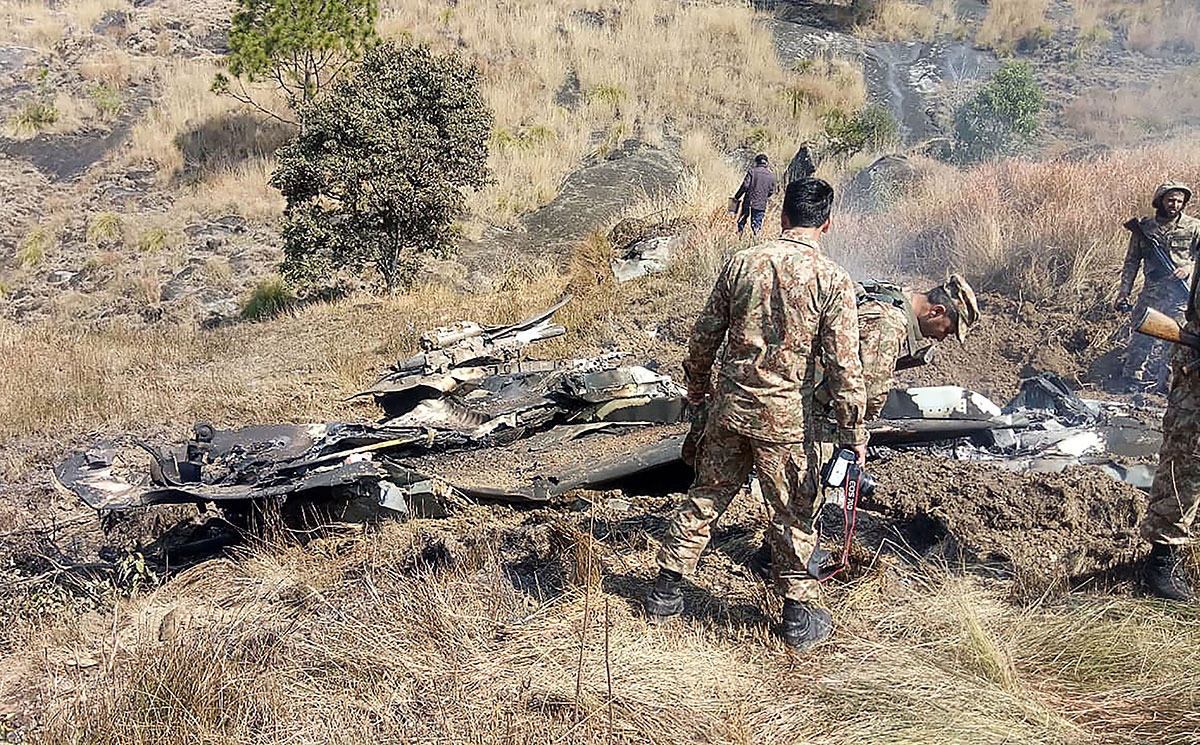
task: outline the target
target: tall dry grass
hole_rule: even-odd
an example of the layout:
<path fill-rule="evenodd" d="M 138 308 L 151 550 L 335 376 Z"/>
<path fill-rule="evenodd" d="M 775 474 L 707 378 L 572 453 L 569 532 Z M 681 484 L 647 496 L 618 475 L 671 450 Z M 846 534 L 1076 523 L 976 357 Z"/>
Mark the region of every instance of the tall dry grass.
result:
<path fill-rule="evenodd" d="M 930 40 L 938 35 L 945 34 L 957 37 L 965 35 L 965 28 L 958 18 L 953 0 L 934 0 L 928 4 L 901 0 L 884 0 L 877 4 L 868 21 L 855 29 L 855 34 L 890 41 L 917 40 Z"/>
<path fill-rule="evenodd" d="M 978 44 L 1006 52 L 1010 52 L 1023 41 L 1033 41 L 1049 35 L 1052 30 L 1047 23 L 1047 12 L 1050 4 L 1049 0 L 992 0 L 987 4 L 988 10 L 975 38 Z"/>
<path fill-rule="evenodd" d="M 765 150 L 779 158 L 790 157 L 801 140 L 816 132 L 822 106 L 861 107 L 861 74 L 848 84 L 828 84 L 816 95 L 815 78 L 841 78 L 843 71 L 790 71 L 779 66 L 763 16 L 745 5 L 729 3 L 680 4 L 663 0 L 625 0 L 600 6 L 584 0 L 558 2 L 463 0 L 453 6 L 415 3 L 385 3 L 380 28 L 385 36 L 402 35 L 463 52 L 480 67 L 487 99 L 496 115 L 491 163 L 498 182 L 472 198 L 473 212 L 501 222 L 544 203 L 556 193 L 562 179 L 590 155 L 600 154 L 629 136 L 660 142 L 663 136 L 705 138 L 714 146 L 706 161 L 742 146 Z M 794 89 L 812 92 L 816 101 L 791 94 Z"/>
<path fill-rule="evenodd" d="M 1067 124 L 1090 140 L 1116 147 L 1135 145 L 1151 138 L 1169 137 L 1181 130 L 1200 122 L 1200 75 L 1193 70 L 1185 70 L 1173 74 L 1161 76 L 1150 85 L 1124 86 L 1112 90 L 1090 89 L 1083 92 L 1064 108 L 1064 117 Z"/>
<path fill-rule="evenodd" d="M 1129 234 L 1119 226 L 1129 217 L 1150 212 L 1149 201 L 1157 185 L 1165 180 L 1200 181 L 1200 151 L 1182 143 L 1114 152 L 1090 160 L 1034 162 L 1014 160 L 986 164 L 962 171 L 928 161 L 919 187 L 882 214 L 847 218 L 839 232 L 848 238 L 841 250 L 849 264 L 885 276 L 899 269 L 917 272 L 938 272 L 940 267 L 963 272 L 980 289 L 1068 309 L 1098 308 L 1112 299 Z"/>
<path fill-rule="evenodd" d="M 683 620 L 649 626 L 637 605 L 653 566 L 653 540 L 595 540 L 562 516 L 473 510 L 453 520 L 387 525 L 364 536 L 320 538 L 304 548 L 266 547 L 192 568 L 155 592 L 120 603 L 108 616 L 21 627 L 13 662 L 37 702 L 38 743 L 276 743 L 427 742 L 777 742 L 922 744 L 1106 742 L 1113 745 L 1185 742 L 1197 724 L 1200 631 L 1194 611 L 1144 601 L 1080 596 L 1018 608 L 1005 601 L 1005 587 L 926 565 L 912 569 L 884 562 L 852 585 L 828 591 L 838 626 L 832 643 L 797 661 L 771 635 L 769 619 L 779 612 L 762 587 L 728 572 L 720 562 L 703 565 Z"/>

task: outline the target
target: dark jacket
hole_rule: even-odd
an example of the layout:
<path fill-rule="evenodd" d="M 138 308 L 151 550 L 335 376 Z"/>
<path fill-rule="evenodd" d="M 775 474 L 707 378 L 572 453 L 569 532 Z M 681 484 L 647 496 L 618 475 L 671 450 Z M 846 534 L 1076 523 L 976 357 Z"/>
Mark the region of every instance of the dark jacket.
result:
<path fill-rule="evenodd" d="M 734 195 L 734 199 L 745 197 L 742 207 L 743 212 L 746 208 L 747 202 L 750 209 L 761 210 L 766 210 L 769 197 L 773 194 L 776 180 L 774 175 L 766 165 L 757 165 L 748 171 L 739 189 Z"/>

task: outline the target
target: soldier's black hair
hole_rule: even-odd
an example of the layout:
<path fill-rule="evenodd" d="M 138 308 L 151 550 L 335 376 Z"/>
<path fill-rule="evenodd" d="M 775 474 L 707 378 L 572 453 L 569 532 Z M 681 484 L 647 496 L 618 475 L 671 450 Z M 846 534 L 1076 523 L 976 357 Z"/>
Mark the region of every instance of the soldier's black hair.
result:
<path fill-rule="evenodd" d="M 834 196 L 834 188 L 823 179 L 809 177 L 799 179 L 787 185 L 782 211 L 787 215 L 789 223 L 794 227 L 818 227 L 824 224 L 829 217 Z"/>
<path fill-rule="evenodd" d="M 768 160 L 768 155 L 761 153 L 755 156 L 755 163 L 759 165 L 767 164 Z"/>
<path fill-rule="evenodd" d="M 951 298 L 943 285 L 939 285 L 929 290 L 925 294 L 930 304 L 944 306 L 946 310 L 946 316 L 954 323 L 956 329 L 959 322 L 959 315 L 956 306 L 952 303 Z"/>

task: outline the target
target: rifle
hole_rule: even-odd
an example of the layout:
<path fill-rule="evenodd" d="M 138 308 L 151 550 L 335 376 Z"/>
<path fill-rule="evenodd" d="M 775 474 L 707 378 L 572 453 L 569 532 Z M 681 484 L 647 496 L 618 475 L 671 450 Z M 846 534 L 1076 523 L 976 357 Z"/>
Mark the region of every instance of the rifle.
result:
<path fill-rule="evenodd" d="M 1178 269 L 1166 250 L 1158 240 L 1147 233 L 1140 220 L 1134 218 L 1124 223 L 1123 227 L 1139 236 L 1151 245 L 1153 258 L 1167 271 L 1167 274 L 1179 282 L 1185 293 L 1190 293 L 1190 286 L 1185 279 L 1173 277 L 1173 273 Z"/>
<path fill-rule="evenodd" d="M 1169 316 L 1153 308 L 1148 308 L 1138 322 L 1135 330 L 1139 333 L 1176 344 L 1188 347 L 1200 353 L 1200 335 L 1183 329 L 1177 321 Z M 1196 359 L 1184 366 L 1183 371 L 1190 374 L 1196 367 L 1200 359 Z"/>

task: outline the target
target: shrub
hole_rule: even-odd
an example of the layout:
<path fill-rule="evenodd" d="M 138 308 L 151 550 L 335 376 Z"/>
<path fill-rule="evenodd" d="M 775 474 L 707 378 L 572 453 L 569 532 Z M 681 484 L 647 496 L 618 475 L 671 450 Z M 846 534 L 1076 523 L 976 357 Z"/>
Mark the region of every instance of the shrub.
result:
<path fill-rule="evenodd" d="M 487 183 L 487 142 L 493 120 L 479 92 L 476 72 L 455 55 L 436 56 L 425 46 L 399 46 L 389 42 L 370 50 L 353 76 L 338 83 L 329 94 L 301 109 L 302 130 L 297 139 L 279 150 L 279 164 L 271 180 L 287 200 L 284 225 L 284 277 L 302 283 L 325 279 L 337 267 L 357 268 L 373 262 L 390 292 L 411 279 L 422 254 L 443 251 L 451 245 L 451 222 L 462 209 L 465 189 Z"/>
<path fill-rule="evenodd" d="M 17 113 L 12 117 L 11 126 L 19 133 L 36 133 L 53 125 L 60 119 L 60 113 L 54 103 L 55 94 L 49 83 L 47 67 L 39 71 L 36 79 L 37 87 L 35 92 L 25 99 Z"/>
<path fill-rule="evenodd" d="M 167 245 L 168 239 L 168 233 L 163 227 L 153 227 L 142 232 L 138 239 L 138 250 L 144 253 L 155 253 L 161 250 Z"/>
<path fill-rule="evenodd" d="M 832 109 L 826 112 L 823 118 L 824 134 L 832 153 L 836 155 L 849 155 L 866 150 L 878 150 L 895 143 L 898 130 L 897 125 L 887 108 L 879 105 L 872 105 L 852 114 L 848 114 L 840 109 Z"/>
<path fill-rule="evenodd" d="M 291 289 L 281 277 L 271 277 L 258 283 L 245 303 L 241 311 L 241 317 L 246 320 L 257 321 L 272 318 L 290 309 L 297 299 Z"/>
<path fill-rule="evenodd" d="M 119 90 L 110 84 L 101 82 L 89 87 L 88 93 L 102 118 L 106 120 L 113 120 L 120 116 L 126 109 Z"/>
<path fill-rule="evenodd" d="M 1009 62 L 997 71 L 981 89 L 955 112 L 955 158 L 961 162 L 975 162 L 1016 152 L 1030 141 L 1038 128 L 1038 118 L 1044 105 L 1044 95 L 1028 64 Z"/>
<path fill-rule="evenodd" d="M 86 238 L 89 243 L 100 245 L 119 241 L 123 236 L 122 221 L 118 215 L 107 212 L 102 212 L 93 216 L 86 231 Z"/>
<path fill-rule="evenodd" d="M 54 235 L 50 229 L 43 227 L 37 227 L 24 237 L 18 246 L 16 254 L 16 260 L 19 267 L 26 268 L 32 267 L 41 263 L 54 240 Z"/>

